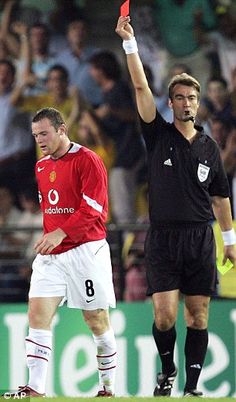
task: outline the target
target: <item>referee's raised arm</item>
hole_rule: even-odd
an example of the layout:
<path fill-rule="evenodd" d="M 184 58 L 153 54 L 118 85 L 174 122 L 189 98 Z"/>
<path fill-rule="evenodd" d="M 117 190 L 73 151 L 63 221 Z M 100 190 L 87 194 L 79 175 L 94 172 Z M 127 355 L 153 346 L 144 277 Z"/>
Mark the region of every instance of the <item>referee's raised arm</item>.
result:
<path fill-rule="evenodd" d="M 156 115 L 156 107 L 153 96 L 146 77 L 144 71 L 142 63 L 140 58 L 138 52 L 137 44 L 134 35 L 134 31 L 130 23 L 130 17 L 124 17 L 120 16 L 118 20 L 116 28 L 116 32 L 123 40 L 123 47 L 127 56 L 127 62 L 129 71 L 131 78 L 135 91 L 138 111 L 142 119 L 147 123 L 148 123 L 154 120 Z"/>

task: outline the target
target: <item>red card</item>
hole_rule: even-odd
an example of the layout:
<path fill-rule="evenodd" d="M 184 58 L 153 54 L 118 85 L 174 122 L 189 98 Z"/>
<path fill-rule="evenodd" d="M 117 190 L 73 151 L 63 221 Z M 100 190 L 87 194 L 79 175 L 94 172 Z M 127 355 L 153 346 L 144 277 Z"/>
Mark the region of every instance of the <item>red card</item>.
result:
<path fill-rule="evenodd" d="M 129 16 L 130 0 L 127 0 L 121 5 L 120 10 L 120 16 L 126 17 Z"/>

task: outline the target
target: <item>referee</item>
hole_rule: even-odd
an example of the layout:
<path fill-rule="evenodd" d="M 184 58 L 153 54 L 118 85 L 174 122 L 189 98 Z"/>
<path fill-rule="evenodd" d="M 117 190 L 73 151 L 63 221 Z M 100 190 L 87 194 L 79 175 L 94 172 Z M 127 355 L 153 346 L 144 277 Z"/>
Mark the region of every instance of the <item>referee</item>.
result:
<path fill-rule="evenodd" d="M 191 75 L 183 74 L 174 76 L 169 84 L 169 105 L 173 112 L 173 124 L 167 123 L 158 112 L 139 57 L 137 45 L 129 17 L 120 17 L 115 31 L 123 40 L 123 47 L 127 56 L 127 63 L 135 91 L 138 110 L 148 155 L 149 211 L 151 224 L 146 238 L 145 249 L 147 268 L 148 295 L 152 296 L 155 315 L 153 334 L 162 364 L 162 372 L 157 375 L 157 383 L 153 396 L 169 396 L 177 373 L 177 368 L 174 363 L 173 356 L 176 334 L 175 326 L 180 290 L 184 296 L 187 331 L 185 346 L 185 358 L 186 380 L 183 396 L 202 396 L 202 392 L 197 390 L 197 383 L 206 355 L 208 340 L 208 312 L 210 297 L 215 294 L 217 281 L 215 255 L 215 246 L 212 228 L 210 222 L 215 216 L 221 228 L 224 241 L 224 263 L 227 258 L 236 265 L 235 233 L 232 227 L 232 218 L 229 200 L 229 186 L 216 143 L 203 132 L 202 128 L 194 124 L 199 105 L 200 85 Z"/>

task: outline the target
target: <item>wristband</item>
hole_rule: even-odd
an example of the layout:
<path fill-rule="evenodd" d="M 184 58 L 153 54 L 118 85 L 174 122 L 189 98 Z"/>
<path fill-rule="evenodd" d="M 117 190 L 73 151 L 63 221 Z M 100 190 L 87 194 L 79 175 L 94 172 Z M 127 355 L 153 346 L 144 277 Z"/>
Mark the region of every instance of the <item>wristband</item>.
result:
<path fill-rule="evenodd" d="M 137 43 L 135 37 L 130 38 L 132 39 L 127 40 L 123 40 L 123 45 L 122 43 L 123 49 L 124 49 L 126 54 L 128 54 L 126 55 L 136 53 L 138 52 L 138 48 Z"/>
<path fill-rule="evenodd" d="M 223 241 L 225 246 L 233 245 L 236 244 L 236 235 L 234 229 L 233 229 L 226 231 L 222 231 L 222 235 Z"/>

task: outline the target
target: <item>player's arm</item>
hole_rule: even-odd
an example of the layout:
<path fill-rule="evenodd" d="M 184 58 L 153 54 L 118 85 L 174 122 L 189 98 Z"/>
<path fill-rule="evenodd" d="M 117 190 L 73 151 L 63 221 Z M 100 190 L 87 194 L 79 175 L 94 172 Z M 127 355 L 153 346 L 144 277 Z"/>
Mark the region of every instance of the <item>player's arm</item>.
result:
<path fill-rule="evenodd" d="M 222 232 L 222 236 L 224 241 L 224 255 L 223 264 L 226 262 L 227 258 L 236 266 L 236 237 L 235 232 L 232 225 L 232 219 L 231 208 L 229 198 L 225 198 L 217 196 L 212 196 L 212 206 L 214 214 L 220 226 Z"/>
<path fill-rule="evenodd" d="M 139 56 L 133 29 L 130 23 L 130 17 L 119 17 L 116 28 L 116 32 L 123 40 L 123 46 L 125 50 L 127 57 L 127 62 L 129 71 L 133 85 L 134 86 L 138 111 L 142 119 L 147 123 L 149 123 L 155 119 L 156 113 L 156 107 L 152 93 L 146 78 L 141 60 Z"/>
<path fill-rule="evenodd" d="M 51 253 L 58 245 L 60 245 L 63 240 L 68 235 L 60 228 L 57 229 L 44 235 L 35 243 L 34 248 L 36 252 L 42 255 L 47 255 Z"/>

